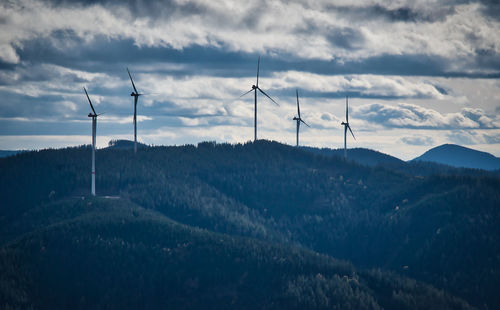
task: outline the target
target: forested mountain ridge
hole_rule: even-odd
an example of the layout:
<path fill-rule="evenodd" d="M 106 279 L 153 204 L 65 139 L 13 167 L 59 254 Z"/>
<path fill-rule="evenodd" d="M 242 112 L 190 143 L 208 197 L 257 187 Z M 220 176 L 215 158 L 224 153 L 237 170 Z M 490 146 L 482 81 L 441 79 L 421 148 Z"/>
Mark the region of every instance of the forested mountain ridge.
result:
<path fill-rule="evenodd" d="M 453 168 L 445 175 L 417 175 L 382 166 L 368 167 L 269 141 L 259 141 L 242 145 L 218 144 L 209 142 L 177 147 L 147 147 L 134 155 L 130 150 L 104 149 L 97 152 L 97 195 L 119 195 L 122 201 L 127 201 L 187 225 L 238 238 L 242 236 L 279 244 L 285 243 L 351 261 L 361 268 L 381 268 L 409 276 L 446 290 L 480 308 L 496 308 L 500 303 L 495 290 L 500 286 L 499 267 L 499 179 L 491 175 L 469 175 Z M 1 242 L 6 245 L 18 236 L 28 233 L 31 227 L 23 223 L 45 218 L 44 213 L 31 213 L 38 206 L 56 203 L 59 199 L 87 194 L 90 181 L 90 147 L 24 153 L 0 160 L 1 199 L 6 203 L 0 210 Z M 28 220 L 19 222 L 25 216 Z"/>
<path fill-rule="evenodd" d="M 347 149 L 348 159 L 357 163 L 369 166 L 374 166 L 388 164 L 402 164 L 405 162 L 397 158 L 392 156 L 384 153 L 369 149 L 363 148 L 351 148 Z M 336 149 L 324 148 L 308 147 L 302 146 L 300 148 L 313 153 L 322 155 L 327 156 L 336 156 L 340 158 L 344 158 L 344 149 Z"/>

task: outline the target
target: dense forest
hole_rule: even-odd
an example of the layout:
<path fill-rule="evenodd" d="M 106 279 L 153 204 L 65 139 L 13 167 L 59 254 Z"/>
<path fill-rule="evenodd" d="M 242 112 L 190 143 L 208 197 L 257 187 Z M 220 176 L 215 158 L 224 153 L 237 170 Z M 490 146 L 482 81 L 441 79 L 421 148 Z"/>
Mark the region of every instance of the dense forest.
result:
<path fill-rule="evenodd" d="M 500 282 L 500 179 L 496 173 L 424 163 L 407 163 L 385 158 L 374 152 L 372 161 L 368 150 L 358 151 L 365 160 L 346 161 L 328 151 L 292 147 L 274 142 L 262 141 L 234 145 L 203 142 L 195 146 L 143 147 L 135 154 L 121 142 L 97 151 L 96 199 L 89 197 L 90 179 L 90 147 L 83 147 L 27 152 L 0 159 L 0 247 L 0 307 L 71 308 L 139 307 L 212 308 L 413 308 L 500 308 L 500 298 L 497 293 Z"/>

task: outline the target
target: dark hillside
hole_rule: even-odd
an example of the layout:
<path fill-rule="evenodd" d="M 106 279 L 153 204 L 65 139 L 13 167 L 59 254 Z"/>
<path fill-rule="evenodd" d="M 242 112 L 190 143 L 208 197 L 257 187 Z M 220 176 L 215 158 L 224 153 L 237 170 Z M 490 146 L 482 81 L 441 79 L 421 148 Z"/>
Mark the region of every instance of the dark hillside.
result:
<path fill-rule="evenodd" d="M 472 174 L 463 170 L 450 168 L 446 174 L 415 174 L 381 165 L 373 167 L 345 161 L 335 156 L 325 156 L 274 142 L 259 141 L 242 145 L 218 144 L 208 142 L 178 147 L 147 147 L 134 155 L 130 150 L 104 149 L 97 152 L 97 194 L 102 195 L 117 195 L 142 207 L 159 213 L 181 223 L 234 237 L 250 237 L 266 242 L 282 243 L 305 248 L 352 262 L 363 268 L 383 268 L 424 281 L 464 298 L 477 307 L 500 308 L 500 300 L 494 291 L 500 286 L 500 235 L 498 228 L 500 216 L 500 179 L 492 174 Z M 44 219 L 46 214 L 33 215 L 37 207 L 70 196 L 80 196 L 88 193 L 90 185 L 90 149 L 85 147 L 24 153 L 0 160 L 1 199 L 6 202 L 0 210 L 0 240 L 4 243 L 23 231 L 23 225 L 12 225 L 22 217 Z"/>
<path fill-rule="evenodd" d="M 48 204 L 37 208 L 23 219 L 36 219 L 43 213 L 47 222 L 19 222 L 27 230 L 0 250 L 0 301 L 3 309 L 16 308 L 56 309 L 141 308 L 153 309 L 176 308 L 188 309 L 329 308 L 333 305 L 340 308 L 373 309 L 468 309 L 467 304 L 423 284 L 382 272 L 358 272 L 350 265 L 310 251 L 282 245 L 273 245 L 260 241 L 217 234 L 176 223 L 156 212 L 150 211 L 121 199 L 68 199 Z"/>

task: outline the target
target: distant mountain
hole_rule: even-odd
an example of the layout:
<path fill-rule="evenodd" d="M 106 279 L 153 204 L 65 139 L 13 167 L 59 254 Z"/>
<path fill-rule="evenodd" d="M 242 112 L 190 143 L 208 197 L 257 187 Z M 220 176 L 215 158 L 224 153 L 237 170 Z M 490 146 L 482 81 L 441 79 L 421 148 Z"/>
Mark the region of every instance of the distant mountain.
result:
<path fill-rule="evenodd" d="M 500 170 L 492 171 L 484 171 L 473 169 L 453 166 L 436 162 L 412 160 L 408 161 L 404 161 L 395 157 L 375 150 L 363 148 L 354 148 L 352 149 L 347 149 L 347 158 L 348 162 L 354 162 L 361 165 L 372 167 L 381 167 L 404 174 L 416 176 L 445 175 L 451 175 L 455 174 L 475 176 L 499 176 Z M 344 158 L 344 149 L 317 148 L 313 147 L 300 147 L 302 150 L 319 155 L 330 157 L 340 158 Z"/>
<path fill-rule="evenodd" d="M 121 139 L 123 140 L 110 140 L 108 144 L 108 148 L 119 149 L 133 149 L 134 147 L 134 141 Z M 139 148 L 149 147 L 147 145 L 139 142 L 137 144 L 138 149 Z"/>
<path fill-rule="evenodd" d="M 476 150 L 453 144 L 445 144 L 431 149 L 412 161 L 425 161 L 438 163 L 458 167 L 473 168 L 477 169 L 492 170 L 500 169 L 500 158 L 496 157 L 489 153 Z"/>
<path fill-rule="evenodd" d="M 403 164 L 404 161 L 390 155 L 374 150 L 363 148 L 353 148 L 351 149 L 347 149 L 347 157 L 349 161 L 353 161 L 360 164 L 368 166 L 373 166 L 390 164 L 392 165 Z M 344 157 L 344 149 L 317 148 L 311 147 L 301 147 L 301 149 L 317 154 L 328 156 L 336 156 L 342 158 Z"/>

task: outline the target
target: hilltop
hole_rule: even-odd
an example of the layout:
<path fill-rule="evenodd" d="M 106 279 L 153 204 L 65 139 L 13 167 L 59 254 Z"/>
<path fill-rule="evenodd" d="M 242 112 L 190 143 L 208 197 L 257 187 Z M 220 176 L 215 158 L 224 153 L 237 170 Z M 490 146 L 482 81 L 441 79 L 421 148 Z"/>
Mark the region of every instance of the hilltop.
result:
<path fill-rule="evenodd" d="M 121 139 L 122 140 L 110 140 L 108 143 L 108 148 L 121 149 L 133 149 L 134 147 L 134 141 Z M 139 148 L 143 148 L 148 147 L 147 145 L 143 143 L 137 142 L 137 147 Z"/>
<path fill-rule="evenodd" d="M 351 148 L 347 150 L 348 160 L 356 162 L 365 165 L 369 166 L 384 165 L 400 165 L 405 162 L 393 156 L 384 153 L 369 149 L 363 148 Z M 302 147 L 300 148 L 317 154 L 328 156 L 336 156 L 340 158 L 344 158 L 344 149 L 317 148 L 311 147 Z"/>
<path fill-rule="evenodd" d="M 33 246 L 40 246 L 40 240 L 52 240 L 53 244 L 78 246 L 87 228 L 79 228 L 102 219 L 103 223 L 86 242 L 93 244 L 103 238 L 103 246 L 95 253 L 88 246 L 55 251 L 64 257 L 70 252 L 91 254 L 111 261 L 128 257 L 145 268 L 131 273 L 130 278 L 135 279 L 151 267 L 149 257 L 157 257 L 151 250 L 163 247 L 152 232 L 135 241 L 135 228 L 116 230 L 105 221 L 122 223 L 122 219 L 142 218 L 142 212 L 165 223 L 174 223 L 208 238 L 207 247 L 214 248 L 209 257 L 217 262 L 219 250 L 236 262 L 255 261 L 257 273 L 266 273 L 280 288 L 287 287 L 310 302 L 296 307 L 313 307 L 319 298 L 341 304 L 353 296 L 335 281 L 328 285 L 322 278 L 352 277 L 339 269 L 328 274 L 312 257 L 319 255 L 335 266 L 344 261 L 358 276 L 359 286 L 350 288 L 381 307 L 391 308 L 395 298 L 404 303 L 394 308 L 419 308 L 425 300 L 428 307 L 443 308 L 466 304 L 449 295 L 454 295 L 479 308 L 497 308 L 500 304 L 496 291 L 500 284 L 500 235 L 497 228 L 500 217 L 500 180 L 497 176 L 448 167 L 445 174 L 414 174 L 384 166 L 368 166 L 278 143 L 262 140 L 254 143 L 238 144 L 220 144 L 206 142 L 195 145 L 144 148 L 133 157 L 129 149 L 106 148 L 97 151 L 97 194 L 122 197 L 114 200 L 88 199 L 90 176 L 89 147 L 29 152 L 0 160 L 0 197 L 4 203 L 0 209 L 0 239 L 6 258 L 24 253 L 38 253 Z M 306 272 L 300 267 L 286 275 L 287 279 L 297 274 L 299 282 L 287 282 L 270 267 L 268 247 L 289 253 L 300 252 L 314 271 Z M 212 244 L 221 237 L 252 248 L 262 254 L 240 253 L 241 248 Z M 187 283 L 196 283 L 195 276 L 179 267 L 185 276 L 176 277 Z M 208 269 L 230 274 L 222 265 L 207 265 Z M 262 278 L 257 278 L 243 290 L 256 290 Z M 142 278 L 153 289 L 159 278 Z M 109 267 L 109 278 L 114 280 L 119 269 Z M 121 247 L 122 241 L 133 249 L 144 249 L 136 253 Z M 36 280 L 26 270 L 27 287 Z M 269 296 L 281 296 L 283 292 L 272 291 Z M 361 276 L 367 274 L 375 276 L 373 281 Z M 83 210 L 81 214 L 72 215 L 73 210 Z M 106 275 L 108 266 L 98 270 Z M 60 225 L 67 228 L 52 233 Z M 102 203 L 111 205 L 111 213 Z M 293 297 L 290 305 L 298 305 Z M 209 298 L 202 294 L 199 301 Z M 214 303 L 214 307 L 226 305 Z"/>
<path fill-rule="evenodd" d="M 443 145 L 430 149 L 420 156 L 412 160 L 415 161 L 425 161 L 438 163 L 458 167 L 481 169 L 488 170 L 496 170 L 500 169 L 500 158 L 496 157 L 489 153 L 475 150 L 461 146 L 452 144 L 443 144 Z"/>

